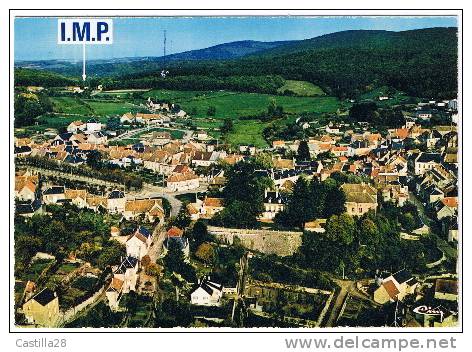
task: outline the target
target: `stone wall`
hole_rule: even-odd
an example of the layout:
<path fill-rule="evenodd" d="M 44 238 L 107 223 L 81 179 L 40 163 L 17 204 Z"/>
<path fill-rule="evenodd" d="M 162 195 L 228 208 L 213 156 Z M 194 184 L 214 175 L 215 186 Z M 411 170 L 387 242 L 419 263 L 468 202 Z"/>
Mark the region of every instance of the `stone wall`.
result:
<path fill-rule="evenodd" d="M 231 245 L 237 243 L 248 249 L 267 254 L 275 254 L 281 256 L 288 256 L 294 254 L 302 244 L 302 232 L 288 231 L 265 230 L 239 229 L 228 228 L 209 226 L 208 231 L 218 242 Z"/>

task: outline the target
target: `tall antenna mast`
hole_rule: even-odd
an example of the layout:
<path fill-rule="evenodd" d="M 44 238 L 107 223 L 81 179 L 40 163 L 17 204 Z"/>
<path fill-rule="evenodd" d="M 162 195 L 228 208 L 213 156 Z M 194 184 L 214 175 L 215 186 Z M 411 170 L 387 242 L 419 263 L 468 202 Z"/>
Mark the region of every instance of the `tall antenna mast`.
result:
<path fill-rule="evenodd" d="M 163 47 L 163 55 L 165 58 L 166 54 L 166 44 L 167 40 L 166 39 L 166 32 L 168 31 L 164 30 L 164 34 Z"/>

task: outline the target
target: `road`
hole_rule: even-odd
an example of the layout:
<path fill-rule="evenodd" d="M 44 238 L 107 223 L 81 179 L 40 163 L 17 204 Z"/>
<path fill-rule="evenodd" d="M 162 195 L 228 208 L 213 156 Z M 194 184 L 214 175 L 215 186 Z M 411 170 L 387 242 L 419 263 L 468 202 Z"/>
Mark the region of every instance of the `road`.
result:
<path fill-rule="evenodd" d="M 245 252 L 243 256 L 241 257 L 240 262 L 240 266 L 237 285 L 236 288 L 236 296 L 234 300 L 233 305 L 231 320 L 234 321 L 237 306 L 239 302 L 242 302 L 244 295 L 247 276 L 249 256 L 249 252 Z M 242 313 L 240 316 L 240 323 L 242 326 Z"/>
<path fill-rule="evenodd" d="M 185 192 L 166 192 L 165 188 L 159 186 L 155 186 L 151 184 L 144 183 L 142 190 L 135 192 L 131 191 L 127 194 L 135 199 L 154 198 L 164 198 L 168 200 L 171 206 L 171 216 L 177 216 L 182 206 L 182 202 L 174 196 L 177 195 L 186 193 L 190 193 L 193 191 Z M 89 177 L 52 170 L 45 169 L 32 166 L 26 166 L 28 169 L 39 172 L 44 175 L 59 177 L 73 181 L 80 181 L 101 186 L 114 187 L 120 189 L 124 188 L 122 184 L 112 182 Z M 194 191 L 203 192 L 207 190 L 204 186 L 201 188 Z"/>
<path fill-rule="evenodd" d="M 430 234 L 436 237 L 437 241 L 437 246 L 448 258 L 457 259 L 457 248 L 452 247 L 450 244 L 439 235 L 430 231 Z M 413 204 L 417 206 L 420 219 L 424 222 L 423 223 L 430 227 L 431 231 L 431 226 L 434 221 L 427 216 L 425 208 L 423 204 L 417 197 L 413 192 L 409 192 L 409 199 Z"/>
<path fill-rule="evenodd" d="M 186 129 L 182 129 L 170 127 L 150 126 L 140 128 L 131 130 L 112 138 L 108 139 L 109 142 L 114 141 L 120 141 L 120 140 L 132 138 L 139 134 L 147 132 L 151 132 L 151 130 L 158 128 L 164 130 L 175 131 L 179 131 L 184 132 L 184 136 L 182 138 L 182 143 L 188 143 L 193 135 L 193 131 Z"/>
<path fill-rule="evenodd" d="M 152 263 L 156 263 L 157 259 L 161 257 L 163 249 L 163 243 L 165 239 L 166 231 L 165 232 L 165 227 L 161 226 L 164 224 L 159 224 L 154 228 L 153 235 L 153 240 L 152 244 L 149 249 L 148 254 L 150 257 Z"/>
<path fill-rule="evenodd" d="M 338 294 L 330 311 L 330 314 L 326 322 L 325 327 L 334 327 L 338 319 L 344 302 L 347 296 L 354 288 L 354 281 L 339 280 L 333 279 L 334 282 L 340 287 L 340 291 Z"/>
<path fill-rule="evenodd" d="M 335 279 L 331 279 L 341 288 L 333 304 L 328 318 L 323 326 L 330 327 L 335 327 L 338 320 L 344 303 L 348 295 L 357 297 L 366 300 L 366 299 L 372 301 L 370 297 L 361 292 L 356 288 L 356 281 Z"/>

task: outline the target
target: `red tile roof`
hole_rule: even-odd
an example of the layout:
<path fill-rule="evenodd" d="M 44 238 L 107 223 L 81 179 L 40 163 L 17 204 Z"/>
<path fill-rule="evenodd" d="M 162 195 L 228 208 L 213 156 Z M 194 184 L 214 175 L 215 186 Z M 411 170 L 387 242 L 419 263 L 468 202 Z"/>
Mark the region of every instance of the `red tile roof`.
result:
<path fill-rule="evenodd" d="M 390 280 L 383 282 L 382 285 L 387 292 L 389 296 L 393 299 L 395 299 L 399 292 L 395 284 L 392 280 Z"/>
<path fill-rule="evenodd" d="M 181 237 L 183 234 L 183 230 L 182 230 L 177 227 L 173 226 L 167 232 L 167 236 L 170 237 Z"/>
<path fill-rule="evenodd" d="M 450 207 L 454 207 L 454 208 L 458 206 L 458 202 L 457 197 L 446 197 L 442 199 L 442 203 L 446 206 Z"/>

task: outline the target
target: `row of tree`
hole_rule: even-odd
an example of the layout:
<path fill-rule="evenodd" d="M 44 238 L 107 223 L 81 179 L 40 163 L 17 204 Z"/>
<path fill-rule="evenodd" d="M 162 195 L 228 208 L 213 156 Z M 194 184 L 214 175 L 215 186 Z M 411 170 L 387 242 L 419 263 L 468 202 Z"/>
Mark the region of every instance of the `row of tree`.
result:
<path fill-rule="evenodd" d="M 284 227 L 298 227 L 303 229 L 306 222 L 319 218 L 328 218 L 334 215 L 341 215 L 345 210 L 345 195 L 343 191 L 339 189 L 340 183 L 333 178 L 329 178 L 323 182 L 319 182 L 316 178 L 309 180 L 302 176 L 295 183 L 292 193 L 288 195 L 288 203 L 284 210 L 276 215 L 275 222 Z"/>
<path fill-rule="evenodd" d="M 273 183 L 268 177 L 262 176 L 256 171 L 264 167 L 254 158 L 248 161 L 242 161 L 229 168 L 225 175 L 227 178 L 227 183 L 223 191 L 223 195 L 225 199 L 225 209 L 215 215 L 212 221 L 215 225 L 228 227 L 253 228 L 258 226 L 258 216 L 264 211 L 264 193 L 265 189 L 271 187 Z"/>

